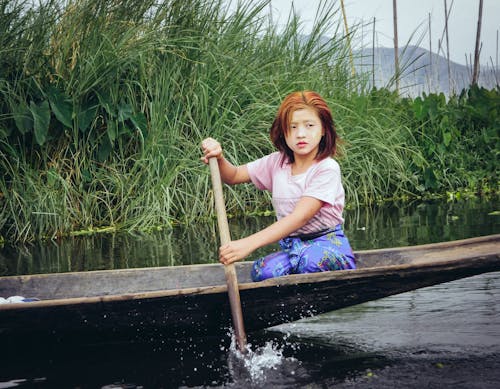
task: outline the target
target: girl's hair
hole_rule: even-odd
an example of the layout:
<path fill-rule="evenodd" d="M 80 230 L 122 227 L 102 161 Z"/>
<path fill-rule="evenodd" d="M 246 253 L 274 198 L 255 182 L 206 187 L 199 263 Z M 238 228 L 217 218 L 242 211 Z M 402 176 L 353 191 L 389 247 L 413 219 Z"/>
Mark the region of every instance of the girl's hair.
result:
<path fill-rule="evenodd" d="M 308 108 L 314 110 L 320 119 L 324 131 L 324 135 L 320 142 L 316 159 L 321 160 L 328 157 L 336 155 L 337 147 L 338 137 L 330 109 L 324 99 L 318 93 L 311 91 L 301 91 L 292 93 L 285 97 L 279 108 L 270 130 L 270 137 L 275 147 L 284 154 L 283 163 L 287 157 L 289 163 L 294 163 L 294 157 L 293 152 L 286 143 L 285 137 L 289 130 L 293 112 L 300 109 Z"/>

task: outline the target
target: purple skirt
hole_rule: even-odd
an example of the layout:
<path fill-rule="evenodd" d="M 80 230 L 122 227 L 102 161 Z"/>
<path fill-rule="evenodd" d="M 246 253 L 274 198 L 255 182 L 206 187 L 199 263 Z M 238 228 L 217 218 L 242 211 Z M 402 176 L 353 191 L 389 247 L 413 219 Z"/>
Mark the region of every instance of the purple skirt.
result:
<path fill-rule="evenodd" d="M 323 235 L 311 238 L 305 237 L 288 237 L 278 241 L 282 250 L 268 255 L 255 261 L 252 268 L 251 276 L 253 281 L 261 281 L 270 278 L 293 274 L 310 273 L 337 270 L 341 270 L 356 269 L 355 258 L 348 240 L 344 234 L 340 224 L 333 229 L 328 231 Z"/>

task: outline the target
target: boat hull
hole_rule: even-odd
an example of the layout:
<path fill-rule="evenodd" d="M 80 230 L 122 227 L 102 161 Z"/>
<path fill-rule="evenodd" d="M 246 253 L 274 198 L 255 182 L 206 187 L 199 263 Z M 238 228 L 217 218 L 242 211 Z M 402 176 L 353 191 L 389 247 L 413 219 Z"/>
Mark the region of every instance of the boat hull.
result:
<path fill-rule="evenodd" d="M 221 265 L 215 264 L 163 269 L 139 269 L 48 275 L 0 277 L 0 295 L 31 294 L 37 291 L 45 298 L 37 302 L 0 305 L 0 343 L 5 345 L 20 340 L 49 340 L 53 342 L 96 342 L 116 340 L 142 341 L 226 335 L 231 329 L 231 313 Z M 239 264 L 240 292 L 245 328 L 248 333 L 281 324 L 392 295 L 487 272 L 500 271 L 500 235 L 461 241 L 454 244 L 428 245 L 409 248 L 364 251 L 357 254 L 361 269 L 287 276 L 256 283 L 249 282 L 248 278 L 250 262 Z M 123 293 L 127 283 L 134 284 L 131 280 L 152 275 L 163 285 L 172 285 L 172 280 L 191 279 L 188 288 L 159 289 L 151 280 L 149 290 L 133 290 Z M 59 298 L 49 299 L 41 291 L 44 286 Z M 203 274 L 212 285 L 204 286 Z M 65 285 L 68 298 L 63 298 Z M 100 292 L 105 286 L 107 295 Z"/>

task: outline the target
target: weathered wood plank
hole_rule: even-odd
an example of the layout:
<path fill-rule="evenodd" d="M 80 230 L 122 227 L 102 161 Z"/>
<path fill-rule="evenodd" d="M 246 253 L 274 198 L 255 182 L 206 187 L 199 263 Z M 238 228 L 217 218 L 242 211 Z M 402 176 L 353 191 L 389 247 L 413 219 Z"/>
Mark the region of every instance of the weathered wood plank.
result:
<path fill-rule="evenodd" d="M 228 331 L 231 318 L 223 269 L 219 264 L 162 268 L 134 269 L 24 276 L 0 277 L 0 296 L 18 295 L 43 298 L 38 302 L 0 305 L 0 340 L 5 341 L 20 336 L 32 338 L 49 337 L 74 340 L 75 333 L 82 339 L 100 337 L 140 337 L 145 336 L 180 337 L 220 335 Z M 240 292 L 245 324 L 249 332 L 352 305 L 419 288 L 491 271 L 500 271 L 500 235 L 453 242 L 402 248 L 363 251 L 356 254 L 360 269 L 354 270 L 285 276 L 255 283 L 249 281 L 250 262 L 238 264 L 237 269 L 240 280 Z"/>

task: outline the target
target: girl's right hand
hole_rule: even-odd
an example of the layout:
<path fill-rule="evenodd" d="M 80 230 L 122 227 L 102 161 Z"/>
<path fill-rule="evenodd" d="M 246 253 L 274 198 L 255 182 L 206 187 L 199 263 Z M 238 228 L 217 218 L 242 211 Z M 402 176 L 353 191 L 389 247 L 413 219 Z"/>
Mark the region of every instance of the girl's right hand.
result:
<path fill-rule="evenodd" d="M 200 158 L 205 164 L 209 164 L 208 163 L 209 158 L 215 157 L 215 158 L 219 159 L 223 158 L 223 154 L 221 145 L 218 141 L 212 138 L 205 138 L 201 143 L 201 147 L 204 154 L 204 156 Z"/>

